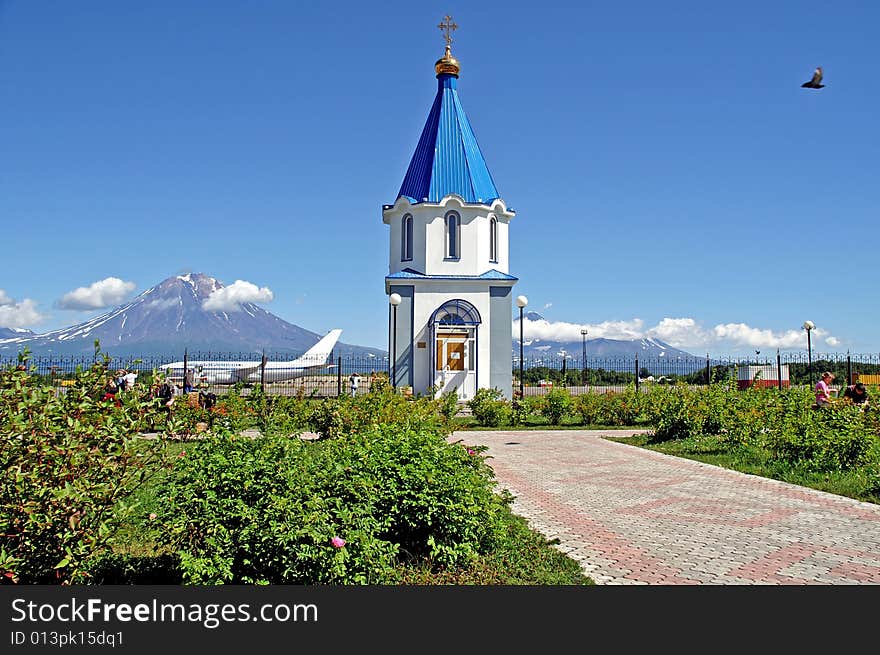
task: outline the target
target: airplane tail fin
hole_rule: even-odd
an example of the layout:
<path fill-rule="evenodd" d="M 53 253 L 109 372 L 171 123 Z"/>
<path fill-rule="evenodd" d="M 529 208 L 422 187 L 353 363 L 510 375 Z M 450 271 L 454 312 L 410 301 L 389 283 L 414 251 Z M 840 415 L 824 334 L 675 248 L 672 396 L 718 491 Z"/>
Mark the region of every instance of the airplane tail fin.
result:
<path fill-rule="evenodd" d="M 323 337 L 300 358 L 308 364 L 323 364 L 332 351 L 336 343 L 342 332 L 342 329 L 333 329 L 328 334 Z"/>

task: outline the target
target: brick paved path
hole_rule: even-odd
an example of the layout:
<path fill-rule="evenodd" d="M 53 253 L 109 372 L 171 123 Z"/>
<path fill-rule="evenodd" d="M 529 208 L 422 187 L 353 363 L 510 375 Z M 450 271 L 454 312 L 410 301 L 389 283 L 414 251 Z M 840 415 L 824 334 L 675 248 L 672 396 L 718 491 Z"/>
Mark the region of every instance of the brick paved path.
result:
<path fill-rule="evenodd" d="M 500 485 L 515 495 L 514 510 L 548 538 L 559 538 L 561 550 L 581 563 L 585 572 L 599 584 L 708 584 L 731 585 L 758 584 L 880 584 L 880 506 L 650 451 L 600 438 L 615 431 L 565 431 L 458 431 L 451 438 L 469 445 L 484 444 Z M 616 433 L 625 437 L 634 431 Z"/>

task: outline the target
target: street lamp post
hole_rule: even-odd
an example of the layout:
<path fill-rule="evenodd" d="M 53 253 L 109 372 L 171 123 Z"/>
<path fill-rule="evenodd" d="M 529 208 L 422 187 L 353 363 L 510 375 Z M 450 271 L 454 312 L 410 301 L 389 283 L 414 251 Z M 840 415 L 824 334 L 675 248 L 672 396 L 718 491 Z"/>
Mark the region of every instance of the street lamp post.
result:
<path fill-rule="evenodd" d="M 527 296 L 521 295 L 516 298 L 516 303 L 519 309 L 519 320 L 520 336 L 519 340 L 520 346 L 519 351 L 519 371 L 520 393 L 520 399 L 524 398 L 523 360 L 523 311 L 528 302 Z"/>
<path fill-rule="evenodd" d="M 811 331 L 815 328 L 815 324 L 811 321 L 808 320 L 804 322 L 802 327 L 806 330 L 807 334 L 808 348 L 808 360 L 809 382 L 811 388 L 813 384 L 812 360 L 811 349 Z"/>
<path fill-rule="evenodd" d="M 392 293 L 389 297 L 389 302 L 392 307 L 393 318 L 392 321 L 392 343 L 391 376 L 392 388 L 396 389 L 396 370 L 397 348 L 396 340 L 397 318 L 397 309 L 402 300 L 401 296 L 396 293 Z"/>
<path fill-rule="evenodd" d="M 582 382 L 585 387 L 587 383 L 586 354 L 586 337 L 589 331 L 585 328 L 581 328 L 580 332 L 582 336 Z"/>

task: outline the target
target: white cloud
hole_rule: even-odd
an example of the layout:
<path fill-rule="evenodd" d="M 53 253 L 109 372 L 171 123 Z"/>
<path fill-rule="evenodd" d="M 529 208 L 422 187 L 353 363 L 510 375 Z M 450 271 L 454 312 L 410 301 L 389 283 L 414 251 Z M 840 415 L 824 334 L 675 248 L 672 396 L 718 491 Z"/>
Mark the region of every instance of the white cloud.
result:
<path fill-rule="evenodd" d="M 260 288 L 249 282 L 237 279 L 233 284 L 213 291 L 210 295 L 202 304 L 203 309 L 210 311 L 241 311 L 241 303 L 261 303 L 270 302 L 274 297 L 273 292 L 267 287 Z"/>
<path fill-rule="evenodd" d="M 115 277 L 109 277 L 94 283 L 87 287 L 80 287 L 64 295 L 58 302 L 58 307 L 70 310 L 82 310 L 86 311 L 105 308 L 118 304 L 124 300 L 136 287 L 135 283 L 124 281 Z"/>
<path fill-rule="evenodd" d="M 710 329 L 704 328 L 696 319 L 688 317 L 665 317 L 652 327 L 646 327 L 642 319 L 611 321 L 587 325 L 543 320 L 532 321 L 526 318 L 523 323 L 523 337 L 526 342 L 535 340 L 565 342 L 576 342 L 581 340 L 581 330 L 587 328 L 588 339 L 603 338 L 622 340 L 656 338 L 674 347 L 684 349 L 713 346 L 716 350 L 751 348 L 806 349 L 806 337 L 802 329 L 792 329 L 780 332 L 750 326 L 744 323 L 729 323 L 719 324 Z M 828 346 L 840 346 L 840 340 L 821 328 L 814 328 L 813 337 L 822 338 Z M 514 335 L 518 335 L 518 320 L 515 320 Z"/>
<path fill-rule="evenodd" d="M 19 328 L 29 327 L 46 319 L 46 317 L 37 311 L 35 302 L 30 299 L 25 299 L 20 302 L 16 302 L 12 299 L 2 290 L 0 290 L 0 327 Z"/>
<path fill-rule="evenodd" d="M 708 344 L 712 339 L 711 333 L 707 333 L 693 318 L 663 318 L 656 326 L 647 331 L 647 336 L 656 338 L 674 347 L 687 346 L 702 346 Z"/>
<path fill-rule="evenodd" d="M 752 327 L 742 323 L 717 324 L 713 329 L 716 339 L 720 341 L 729 341 L 736 345 L 755 347 L 782 348 L 799 348 L 804 346 L 806 342 L 803 330 L 797 329 L 791 329 L 777 334 L 771 330 Z"/>
<path fill-rule="evenodd" d="M 553 305 L 553 303 L 552 302 L 548 302 L 543 306 L 542 310 L 546 310 L 552 307 Z"/>
<path fill-rule="evenodd" d="M 607 321 L 599 324 L 589 325 L 560 322 L 549 322 L 544 319 L 533 321 L 525 318 L 523 324 L 523 338 L 565 342 L 580 341 L 582 337 L 581 330 L 585 328 L 588 330 L 588 338 L 631 339 L 641 338 L 644 329 L 644 322 L 640 319 L 634 319 L 630 321 Z M 516 318 L 514 332 L 518 333 L 518 322 Z"/>

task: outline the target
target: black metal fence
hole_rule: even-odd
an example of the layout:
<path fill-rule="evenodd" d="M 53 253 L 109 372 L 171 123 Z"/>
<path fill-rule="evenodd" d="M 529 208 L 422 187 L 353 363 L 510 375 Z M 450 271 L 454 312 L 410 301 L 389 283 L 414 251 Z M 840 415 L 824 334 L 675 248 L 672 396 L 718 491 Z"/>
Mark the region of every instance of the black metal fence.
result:
<path fill-rule="evenodd" d="M 512 388 L 517 392 L 522 384 L 525 395 L 541 395 L 554 388 L 564 387 L 572 393 L 619 391 L 631 386 L 644 391 L 653 385 L 682 383 L 699 386 L 726 380 L 736 380 L 741 387 L 757 384 L 764 386 L 812 385 L 823 371 L 833 372 L 837 386 L 861 380 L 873 385 L 880 385 L 880 354 L 826 354 L 785 353 L 766 357 L 597 357 L 545 356 L 524 358 L 521 368 L 518 356 L 512 359 Z M 322 397 L 351 393 L 350 376 L 358 374 L 356 394 L 366 393 L 376 384 L 388 384 L 388 357 L 360 356 L 337 356 L 311 370 L 292 372 L 281 363 L 292 361 L 289 354 L 267 354 L 263 360 L 255 360 L 252 353 L 195 353 L 187 354 L 186 364 L 195 388 L 220 394 L 235 386 L 236 382 L 217 373 L 210 365 L 227 362 L 231 368 L 241 365 L 247 372 L 236 377 L 242 393 L 261 385 L 268 394 L 300 395 Z M 93 356 L 36 356 L 28 358 L 27 368 L 56 386 L 63 387 L 70 383 L 78 368 L 87 369 L 96 362 Z M 110 357 L 108 365 L 111 370 L 136 372 L 138 385 L 152 385 L 155 372 L 172 363 L 182 364 L 180 356 Z M 183 387 L 183 369 L 179 366 L 165 374 Z M 17 357 L 0 357 L 0 369 L 19 365 Z"/>
<path fill-rule="evenodd" d="M 766 357 L 637 357 L 588 357 L 556 356 L 524 357 L 521 369 L 518 356 L 513 358 L 514 391 L 520 388 L 520 370 L 522 370 L 522 386 L 525 395 L 540 395 L 554 388 L 565 387 L 572 393 L 619 391 L 631 386 L 643 391 L 653 385 L 683 383 L 696 386 L 730 380 L 742 388 L 754 385 L 788 387 L 814 384 L 822 372 L 828 371 L 835 375 L 835 385 L 847 385 L 859 380 L 875 385 L 880 384 L 880 354 L 820 353 L 779 353 Z"/>
<path fill-rule="evenodd" d="M 289 365 L 293 359 L 290 354 L 268 354 L 255 360 L 253 353 L 188 352 L 184 360 L 179 356 L 109 357 L 107 367 L 111 372 L 137 372 L 136 385 L 152 386 L 157 376 L 161 375 L 183 388 L 189 374 L 193 389 L 221 394 L 236 386 L 244 396 L 252 389 L 261 386 L 267 394 L 325 397 L 351 393 L 351 375 L 358 375 L 356 394 L 366 393 L 373 385 L 388 381 L 388 358 L 369 356 L 338 356 L 322 362 L 299 362 L 312 365 L 305 371 Z M 104 362 L 103 355 L 97 360 L 92 356 L 35 356 L 28 357 L 27 368 L 53 385 L 63 388 L 72 382 L 78 369 L 88 369 L 98 361 Z M 21 365 L 17 357 L 0 357 L 0 369 Z"/>

